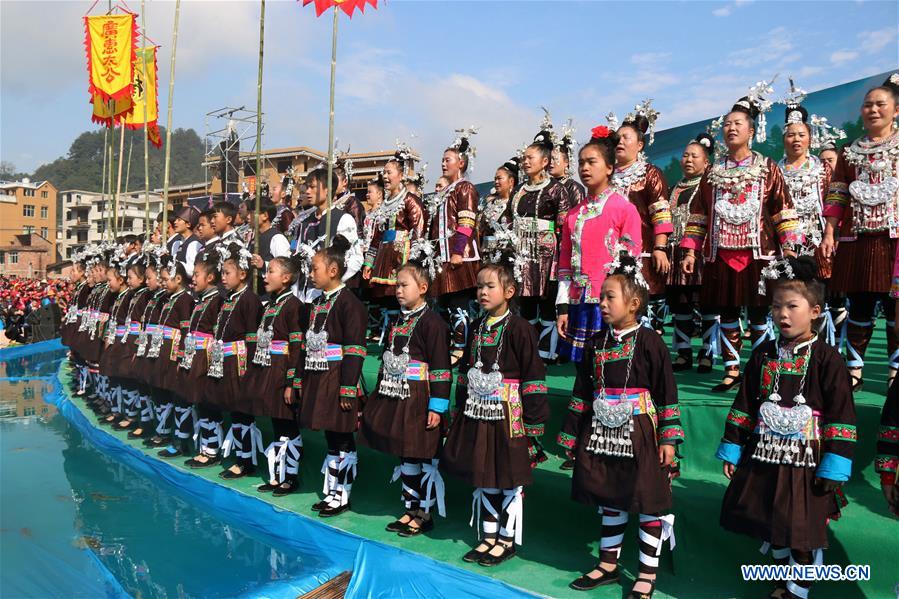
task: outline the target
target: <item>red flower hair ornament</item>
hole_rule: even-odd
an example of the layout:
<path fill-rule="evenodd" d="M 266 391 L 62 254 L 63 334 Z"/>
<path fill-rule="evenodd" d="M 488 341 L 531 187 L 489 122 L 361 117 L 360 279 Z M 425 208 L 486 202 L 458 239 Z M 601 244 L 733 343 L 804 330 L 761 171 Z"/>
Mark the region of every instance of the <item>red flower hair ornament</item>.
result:
<path fill-rule="evenodd" d="M 607 138 L 610 134 L 610 129 L 605 126 L 596 126 L 591 131 L 592 138 L 595 139 Z"/>

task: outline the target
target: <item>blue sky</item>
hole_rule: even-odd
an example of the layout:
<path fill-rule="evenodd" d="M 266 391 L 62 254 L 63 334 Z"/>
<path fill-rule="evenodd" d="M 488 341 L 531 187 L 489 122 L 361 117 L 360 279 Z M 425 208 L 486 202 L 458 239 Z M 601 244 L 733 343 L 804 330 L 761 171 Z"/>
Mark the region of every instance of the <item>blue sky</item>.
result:
<path fill-rule="evenodd" d="M 754 82 L 780 72 L 782 85 L 790 73 L 804 89 L 815 90 L 898 67 L 899 2 L 811 2 L 735 1 L 725 2 L 523 2 L 382 0 L 380 8 L 349 20 L 341 15 L 338 53 L 337 138 L 357 151 L 393 148 L 397 137 L 410 141 L 431 164 L 429 180 L 437 176 L 440 151 L 453 139 L 453 128 L 478 125 L 475 180 L 489 180 L 494 168 L 534 135 L 546 105 L 558 124 L 572 117 L 580 140 L 612 109 L 622 116 L 644 97 L 652 97 L 661 113 L 660 129 L 719 115 Z M 65 154 L 75 134 L 96 127 L 90 123 L 81 19 L 91 2 L 1 1 L 0 6 L 0 157 L 26 171 Z M 183 0 L 177 55 L 174 127 L 191 127 L 203 134 L 205 112 L 227 105 L 255 107 L 259 2 Z M 331 20 L 291 0 L 267 1 L 264 109 L 267 114 L 264 147 L 307 146 L 326 150 Z M 148 35 L 160 44 L 161 112 L 164 118 L 174 2 L 147 0 Z M 140 3 L 129 0 L 129 6 L 137 12 Z"/>

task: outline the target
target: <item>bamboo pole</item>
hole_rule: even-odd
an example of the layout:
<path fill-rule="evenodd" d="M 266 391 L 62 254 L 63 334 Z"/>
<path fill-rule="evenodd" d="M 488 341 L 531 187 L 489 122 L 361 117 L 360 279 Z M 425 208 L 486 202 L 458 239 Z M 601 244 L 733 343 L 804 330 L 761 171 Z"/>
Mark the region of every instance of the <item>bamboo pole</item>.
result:
<path fill-rule="evenodd" d="M 170 160 L 171 152 L 172 122 L 172 115 L 175 74 L 177 39 L 180 10 L 180 0 L 176 0 L 172 39 L 172 51 L 170 64 L 169 87 L 166 128 L 165 156 L 164 169 L 163 198 L 163 219 L 160 225 L 161 227 L 163 243 L 167 243 L 167 233 L 169 205 Z"/>
<path fill-rule="evenodd" d="M 126 196 L 129 192 L 130 176 L 130 171 L 132 162 L 133 146 L 133 134 L 129 140 L 129 147 L 128 160 L 126 166 L 126 172 L 123 192 Z"/>
<path fill-rule="evenodd" d="M 107 232 L 113 242 L 116 240 L 113 234 L 112 219 L 113 212 L 112 208 L 113 192 L 114 149 L 114 128 L 111 128 L 108 150 L 109 160 L 109 165 L 107 171 L 107 200 L 105 205 L 106 215 L 106 226 Z"/>
<path fill-rule="evenodd" d="M 335 100 L 336 65 L 337 49 L 338 19 L 338 11 L 336 6 L 332 7 L 333 15 L 332 38 L 332 52 L 330 76 L 329 124 L 328 158 L 327 171 L 327 211 L 325 221 L 325 246 L 330 245 L 331 219 L 332 187 L 332 183 L 334 160 L 334 130 L 335 112 L 334 108 Z"/>
<path fill-rule="evenodd" d="M 118 237 L 119 223 L 119 214 L 118 205 L 122 182 L 122 167 L 124 155 L 124 145 L 125 129 L 126 129 L 123 116 L 120 122 L 121 132 L 118 159 L 117 178 L 114 198 L 113 203 L 113 227 L 114 237 Z"/>
<path fill-rule="evenodd" d="M 148 105 L 147 82 L 148 75 L 146 26 L 145 11 L 145 0 L 141 0 L 141 28 L 143 37 L 142 44 L 143 55 L 142 56 L 142 64 L 144 76 L 143 108 L 144 112 L 144 141 L 143 145 L 144 153 L 144 188 L 145 212 L 144 233 L 148 243 L 151 235 L 150 224 L 149 179 L 148 154 L 149 139 L 148 126 Z M 158 92 L 158 80 L 155 83 Z"/>
<path fill-rule="evenodd" d="M 101 191 L 101 201 L 104 208 L 101 212 L 100 217 L 101 222 L 105 218 L 106 204 L 106 180 L 107 158 L 108 128 L 104 128 L 103 146 L 102 153 L 102 160 Z M 104 229 L 101 239 L 106 239 L 106 230 Z"/>
<path fill-rule="evenodd" d="M 264 53 L 265 0 L 260 0 L 260 11 L 259 55 L 257 84 L 257 128 L 256 151 L 256 182 L 254 228 L 254 236 L 255 254 L 259 256 L 260 250 L 259 225 L 259 216 L 261 205 L 261 190 L 262 142 L 263 117 L 262 108 L 263 75 Z M 253 287 L 257 291 L 259 277 L 253 277 Z"/>

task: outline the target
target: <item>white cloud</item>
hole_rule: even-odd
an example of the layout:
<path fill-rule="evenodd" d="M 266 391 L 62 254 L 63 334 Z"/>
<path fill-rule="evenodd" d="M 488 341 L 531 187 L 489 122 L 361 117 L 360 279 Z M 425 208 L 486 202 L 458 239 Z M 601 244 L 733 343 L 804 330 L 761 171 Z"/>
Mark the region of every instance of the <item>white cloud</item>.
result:
<path fill-rule="evenodd" d="M 816 66 L 805 66 L 800 69 L 797 74 L 797 77 L 802 78 L 810 77 L 818 74 L 824 71 L 824 67 Z"/>
<path fill-rule="evenodd" d="M 895 27 L 889 27 L 878 30 L 870 31 L 865 31 L 858 34 L 858 38 L 860 41 L 860 49 L 866 53 L 871 54 L 878 52 L 889 45 L 893 45 L 894 55 L 897 44 L 897 32 Z"/>
<path fill-rule="evenodd" d="M 830 60 L 833 65 L 841 65 L 844 63 L 855 60 L 859 56 L 859 52 L 844 49 L 833 52 L 830 57 Z"/>
<path fill-rule="evenodd" d="M 794 33 L 781 25 L 769 31 L 758 39 L 759 43 L 755 46 L 730 52 L 728 56 L 729 62 L 735 66 L 746 68 L 762 65 L 769 65 L 775 68 L 796 61 L 801 57 L 794 51 L 796 47 L 792 40 Z"/>
<path fill-rule="evenodd" d="M 736 0 L 731 4 L 725 5 L 715 9 L 712 12 L 713 16 L 720 17 L 727 17 L 731 15 L 734 11 L 736 9 L 748 4 L 753 0 Z"/>

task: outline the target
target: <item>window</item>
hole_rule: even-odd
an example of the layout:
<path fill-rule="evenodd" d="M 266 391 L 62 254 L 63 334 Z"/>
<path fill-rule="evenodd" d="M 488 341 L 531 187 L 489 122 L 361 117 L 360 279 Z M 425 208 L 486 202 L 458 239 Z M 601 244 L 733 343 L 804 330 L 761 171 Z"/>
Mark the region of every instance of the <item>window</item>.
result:
<path fill-rule="evenodd" d="M 0 252 L 0 264 L 4 264 L 5 262 L 5 252 Z"/>
<path fill-rule="evenodd" d="M 23 196 L 28 197 L 34 197 L 35 195 L 35 190 L 33 189 L 23 189 Z"/>
<path fill-rule="evenodd" d="M 106 222 L 104 221 L 98 221 L 97 224 L 97 232 L 101 234 L 105 232 L 106 228 Z"/>
<path fill-rule="evenodd" d="M 9 264 L 18 264 L 19 259 L 18 252 L 9 252 L 8 255 L 9 260 Z"/>
<path fill-rule="evenodd" d="M 123 229 L 129 231 L 133 230 L 133 219 L 131 218 L 125 218 L 123 222 Z"/>
<path fill-rule="evenodd" d="M 41 206 L 40 209 L 40 218 L 43 219 L 47 219 L 48 217 L 48 210 L 49 212 L 48 206 Z"/>
<path fill-rule="evenodd" d="M 40 234 L 43 238 L 48 239 L 49 239 L 49 234 L 48 227 L 41 227 L 40 230 Z"/>
<path fill-rule="evenodd" d="M 47 197 L 48 199 L 49 195 L 48 191 L 44 190 L 45 191 L 41 191 L 41 197 L 46 199 Z"/>
<path fill-rule="evenodd" d="M 23 226 L 23 233 L 27 235 L 33 234 L 35 231 L 35 227 L 31 225 L 27 225 Z"/>
<path fill-rule="evenodd" d="M 35 217 L 35 205 L 27 204 L 23 204 L 23 217 Z"/>
<path fill-rule="evenodd" d="M 85 243 L 87 242 L 87 238 L 88 236 L 86 231 L 79 231 L 77 234 L 77 239 L 78 243 Z"/>

